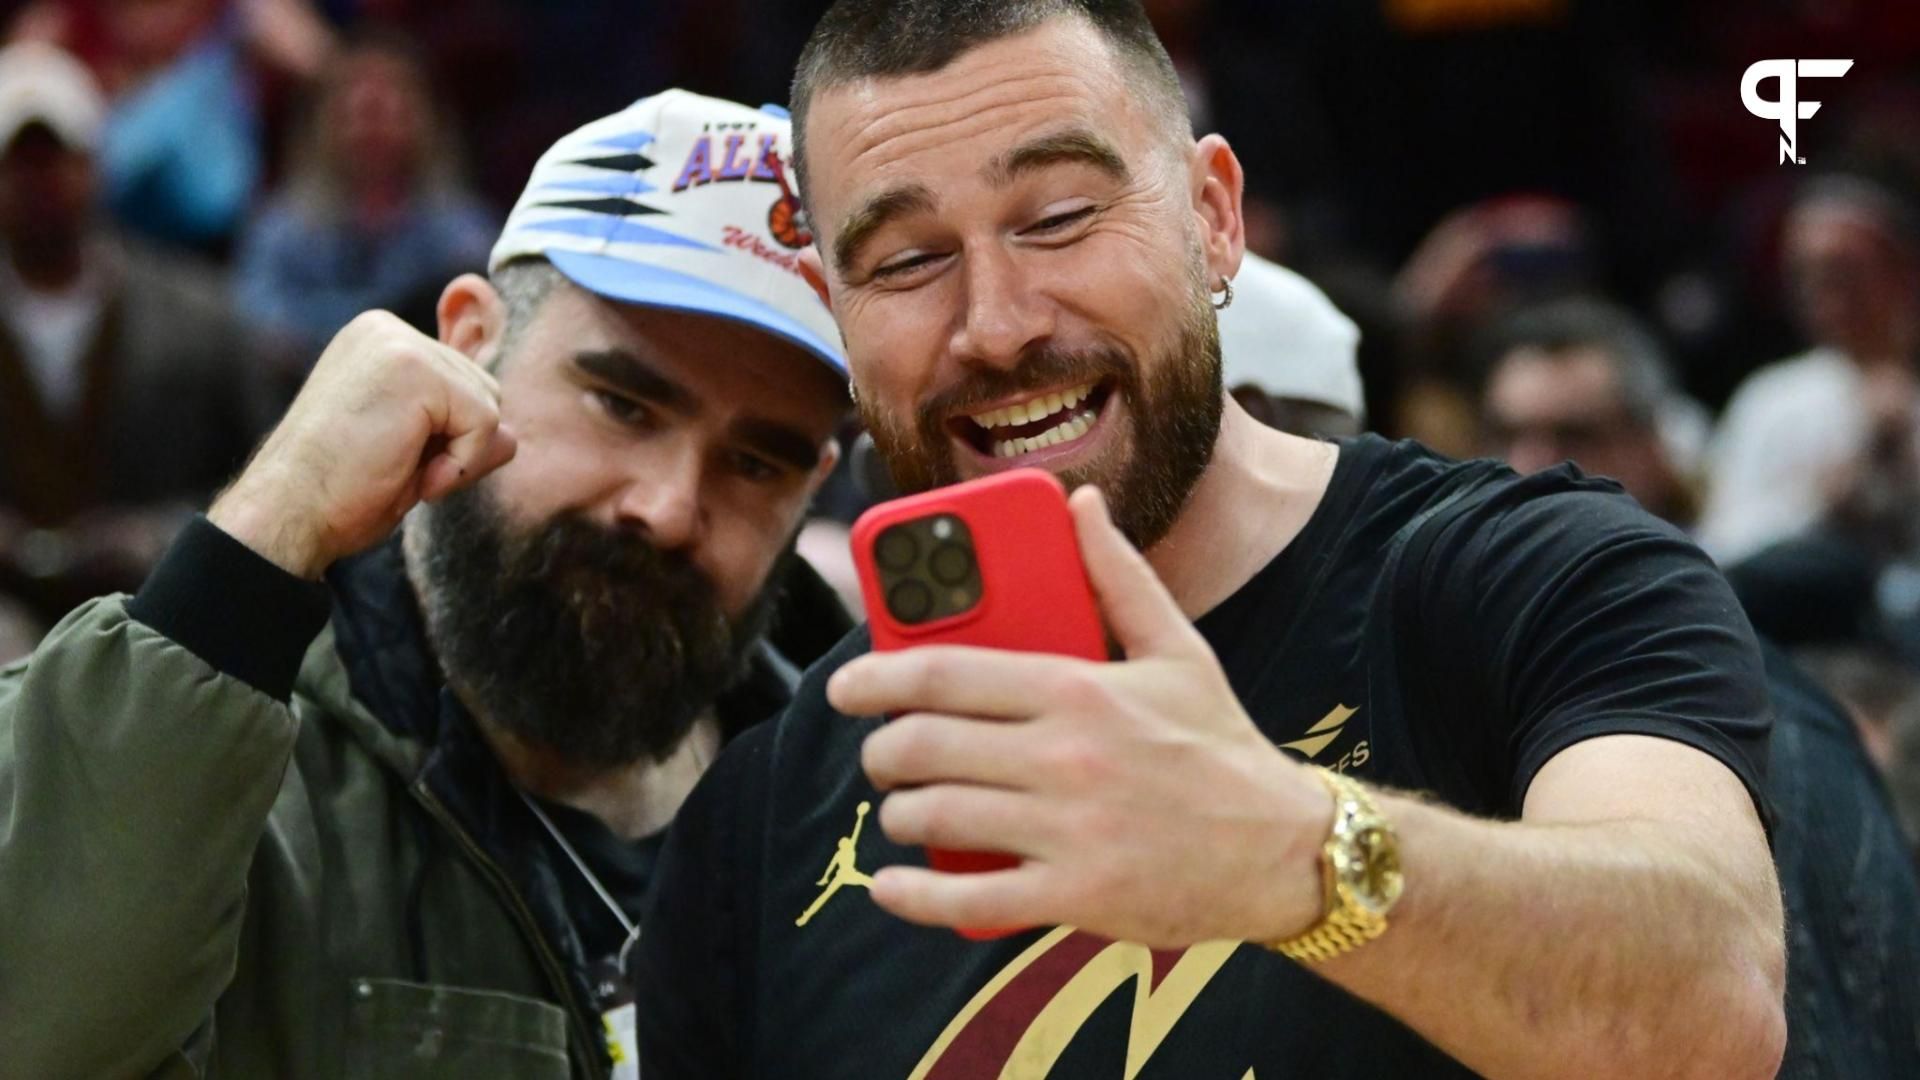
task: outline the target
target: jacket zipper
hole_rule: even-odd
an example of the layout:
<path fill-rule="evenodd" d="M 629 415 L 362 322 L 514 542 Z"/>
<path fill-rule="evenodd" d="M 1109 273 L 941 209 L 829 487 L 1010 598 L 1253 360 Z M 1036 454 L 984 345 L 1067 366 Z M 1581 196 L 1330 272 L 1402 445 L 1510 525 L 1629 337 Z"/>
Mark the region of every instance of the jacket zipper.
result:
<path fill-rule="evenodd" d="M 563 967 L 548 945 L 536 921 L 517 890 L 503 872 L 468 835 L 439 800 L 427 788 L 423 780 L 411 785 L 412 793 L 438 822 L 452 834 L 463 852 L 476 864 L 505 900 L 525 935 L 532 944 L 543 969 L 560 998 L 585 1058 L 582 1076 L 593 1077 L 597 1070 L 597 1059 L 592 1050 L 595 1038 L 601 1036 L 583 1019 L 585 1015 L 578 1005 Z"/>

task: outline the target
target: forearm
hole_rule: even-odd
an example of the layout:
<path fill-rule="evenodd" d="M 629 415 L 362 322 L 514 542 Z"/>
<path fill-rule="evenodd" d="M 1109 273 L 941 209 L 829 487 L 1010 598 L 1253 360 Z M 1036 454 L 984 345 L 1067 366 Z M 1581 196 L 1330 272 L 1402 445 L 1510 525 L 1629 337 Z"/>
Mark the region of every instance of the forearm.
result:
<path fill-rule="evenodd" d="M 69 617 L 48 637 L 25 670 L 0 683 L 0 911 L 0 954 L 6 957 L 0 989 L 3 1040 L 23 1073 L 117 1074 L 145 1072 L 178 1047 L 203 1020 L 230 978 L 244 909 L 246 876 L 292 748 L 295 724 L 284 699 L 300 652 L 274 654 L 245 607 L 263 602 L 190 575 L 205 595 L 143 593 L 136 601 L 99 600 Z M 229 622 L 235 640 L 251 640 L 258 654 L 226 671 L 220 645 L 206 637 L 208 621 Z M 301 614 L 282 608 L 279 617 L 294 624 Z"/>
<path fill-rule="evenodd" d="M 1316 968 L 1321 974 L 1399 1018 L 1431 1041 L 1487 1076 L 1772 1076 L 1785 1033 L 1779 1009 L 1784 975 L 1780 904 L 1770 862 L 1732 857 L 1704 842 L 1682 840 L 1677 826 L 1648 820 L 1549 825 L 1482 821 L 1409 799 L 1381 796 L 1382 809 L 1397 827 L 1407 888 L 1383 938 Z"/>

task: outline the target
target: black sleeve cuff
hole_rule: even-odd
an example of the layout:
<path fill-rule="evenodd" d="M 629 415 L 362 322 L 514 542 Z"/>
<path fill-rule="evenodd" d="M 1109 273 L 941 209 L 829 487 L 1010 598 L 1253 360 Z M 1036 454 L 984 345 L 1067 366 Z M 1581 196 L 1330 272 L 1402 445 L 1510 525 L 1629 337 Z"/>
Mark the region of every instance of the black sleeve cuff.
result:
<path fill-rule="evenodd" d="M 329 617 L 330 595 L 325 585 L 296 578 L 199 515 L 194 515 L 127 606 L 129 615 L 183 646 L 216 669 L 282 701 L 288 701 L 304 654 Z"/>

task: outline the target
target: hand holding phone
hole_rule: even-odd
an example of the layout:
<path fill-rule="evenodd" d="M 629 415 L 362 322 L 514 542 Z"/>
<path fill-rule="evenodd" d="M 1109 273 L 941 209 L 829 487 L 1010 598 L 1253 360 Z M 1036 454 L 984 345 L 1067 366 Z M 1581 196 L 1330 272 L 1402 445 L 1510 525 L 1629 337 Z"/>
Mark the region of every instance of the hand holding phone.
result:
<path fill-rule="evenodd" d="M 1106 641 L 1060 481 L 1040 469 L 1020 469 L 882 504 L 866 512 L 854 525 L 852 542 L 875 651 L 884 652 L 931 644 L 956 644 L 1107 660 Z M 1004 854 L 928 848 L 929 864 L 936 870 L 956 873 L 990 871 L 1018 864 Z M 975 940 L 1003 936 L 1014 929 L 961 929 L 962 934 Z"/>

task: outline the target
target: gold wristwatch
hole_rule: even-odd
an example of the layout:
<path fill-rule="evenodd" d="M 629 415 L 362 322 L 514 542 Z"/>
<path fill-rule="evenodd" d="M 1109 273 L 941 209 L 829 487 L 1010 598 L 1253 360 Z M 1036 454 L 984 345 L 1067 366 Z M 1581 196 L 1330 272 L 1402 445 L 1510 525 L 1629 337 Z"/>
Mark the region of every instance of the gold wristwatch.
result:
<path fill-rule="evenodd" d="M 1316 963 L 1344 954 L 1380 936 L 1387 929 L 1387 915 L 1403 892 L 1404 882 L 1400 865 L 1396 832 L 1361 785 L 1338 773 L 1316 766 L 1315 771 L 1334 795 L 1335 811 L 1332 827 L 1321 856 L 1326 908 L 1320 921 L 1303 933 L 1271 944 L 1267 947 L 1299 962 Z"/>

